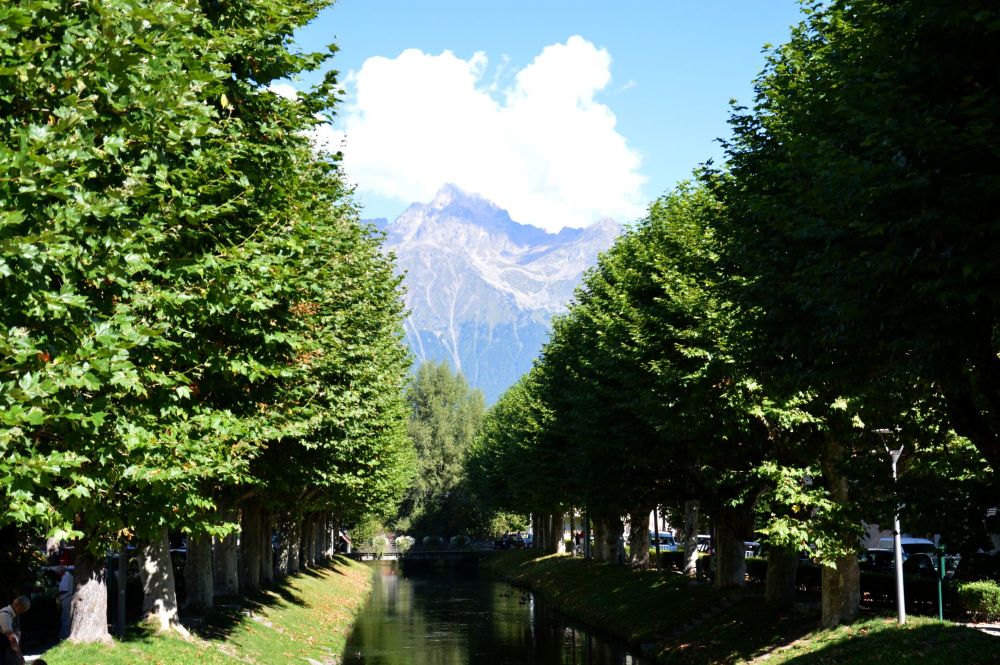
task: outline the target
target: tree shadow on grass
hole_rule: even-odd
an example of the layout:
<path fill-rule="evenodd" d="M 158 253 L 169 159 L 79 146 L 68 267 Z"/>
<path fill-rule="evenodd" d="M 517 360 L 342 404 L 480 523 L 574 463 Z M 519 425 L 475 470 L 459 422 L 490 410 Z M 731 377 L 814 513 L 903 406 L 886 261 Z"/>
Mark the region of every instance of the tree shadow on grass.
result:
<path fill-rule="evenodd" d="M 897 628 L 894 617 L 862 622 L 826 633 L 801 648 L 810 650 L 782 661 L 782 665 L 831 665 L 835 663 L 912 665 L 986 665 L 1000 662 L 1000 640 L 977 630 L 963 626 L 927 620 Z"/>
<path fill-rule="evenodd" d="M 214 607 L 199 611 L 181 611 L 181 621 L 191 632 L 202 638 L 212 640 L 225 640 L 238 626 L 262 614 L 266 609 L 287 605 L 309 607 L 307 601 L 292 588 L 294 580 L 306 577 L 321 579 L 331 572 L 342 575 L 346 574 L 341 569 L 343 564 L 335 558 L 325 564 L 302 570 L 269 584 L 262 585 L 260 589 L 246 596 L 239 597 L 217 598 Z"/>
<path fill-rule="evenodd" d="M 777 611 L 767 606 L 762 596 L 745 597 L 733 606 L 697 627 L 666 643 L 661 655 L 664 661 L 671 662 L 725 664 L 747 662 L 777 648 L 800 639 L 817 628 L 819 616 L 814 613 L 801 613 L 793 611 Z"/>

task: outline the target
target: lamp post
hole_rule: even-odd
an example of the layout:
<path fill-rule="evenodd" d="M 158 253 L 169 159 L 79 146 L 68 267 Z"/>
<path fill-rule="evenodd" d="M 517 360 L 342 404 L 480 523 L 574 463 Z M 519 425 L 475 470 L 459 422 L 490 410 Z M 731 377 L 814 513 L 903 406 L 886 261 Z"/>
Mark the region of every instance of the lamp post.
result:
<path fill-rule="evenodd" d="M 901 529 L 899 515 L 899 505 L 898 502 L 894 516 L 893 533 L 896 586 L 898 625 L 904 625 L 906 621 L 905 599 L 903 573 L 903 561 L 901 543 Z M 894 486 L 898 481 L 897 467 L 898 461 L 903 451 L 903 444 L 896 450 L 891 450 L 885 442 L 885 435 L 897 434 L 901 428 L 897 427 L 894 431 L 887 428 L 882 428 L 874 430 L 882 439 L 886 451 L 890 456 Z"/>

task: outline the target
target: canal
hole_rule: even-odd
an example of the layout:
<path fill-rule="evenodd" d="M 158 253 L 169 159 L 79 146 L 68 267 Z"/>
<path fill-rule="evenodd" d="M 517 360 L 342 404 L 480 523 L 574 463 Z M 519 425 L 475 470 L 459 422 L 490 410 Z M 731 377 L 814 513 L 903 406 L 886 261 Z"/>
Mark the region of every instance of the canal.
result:
<path fill-rule="evenodd" d="M 532 594 L 479 574 L 473 569 L 456 567 L 408 566 L 404 568 L 393 562 L 371 563 L 376 569 L 371 598 L 359 617 L 348 642 L 344 662 L 353 665 L 501 665 L 651 665 L 652 661 L 639 657 L 622 642 L 593 632 L 552 610 Z"/>

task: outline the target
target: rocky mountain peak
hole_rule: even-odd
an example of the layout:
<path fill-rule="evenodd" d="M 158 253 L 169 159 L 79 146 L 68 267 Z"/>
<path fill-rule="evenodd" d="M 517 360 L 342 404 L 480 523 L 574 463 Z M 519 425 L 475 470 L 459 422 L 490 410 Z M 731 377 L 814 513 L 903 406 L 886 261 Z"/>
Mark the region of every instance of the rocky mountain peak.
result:
<path fill-rule="evenodd" d="M 411 313 L 405 324 L 408 342 L 418 360 L 446 360 L 463 372 L 472 385 L 483 389 L 490 403 L 530 368 L 548 334 L 551 315 L 565 310 L 584 271 L 595 263 L 598 253 L 610 246 L 622 229 L 614 220 L 604 219 L 585 229 L 565 229 L 555 234 L 512 220 L 506 211 L 480 195 L 468 193 L 453 185 L 444 185 L 429 203 L 414 203 L 395 220 L 386 226 L 386 249 L 394 251 L 407 288 L 406 305 Z"/>

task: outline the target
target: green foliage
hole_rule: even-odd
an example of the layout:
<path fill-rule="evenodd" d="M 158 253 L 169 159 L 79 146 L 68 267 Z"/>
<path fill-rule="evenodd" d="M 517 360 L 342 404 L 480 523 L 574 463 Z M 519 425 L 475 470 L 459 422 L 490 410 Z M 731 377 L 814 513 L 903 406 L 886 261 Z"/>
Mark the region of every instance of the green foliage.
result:
<path fill-rule="evenodd" d="M 54 535 L 88 535 L 98 541 L 156 520 L 133 496 L 155 502 L 162 519 L 179 522 L 206 509 L 194 486 L 245 473 L 245 453 L 235 444 L 228 413 L 184 413 L 181 407 L 191 394 L 196 366 L 182 349 L 191 338 L 184 315 L 208 304 L 198 295 L 228 242 L 239 237 L 239 225 L 226 225 L 235 211 L 232 199 L 247 189 L 246 179 L 230 164 L 229 121 L 213 103 L 224 90 L 225 67 L 218 49 L 208 49 L 203 33 L 210 27 L 193 8 L 165 2 L 112 2 L 81 2 L 67 8 L 52 2 L 7 3 L 2 10 L 0 41 L 5 63 L 0 82 L 0 162 L 6 168 L 0 180 L 0 265 L 3 313 L 0 353 L 4 358 L 0 482 L 5 499 L 0 522 L 37 522 Z"/>
<path fill-rule="evenodd" d="M 996 504 L 995 484 L 993 471 L 970 442 L 953 434 L 942 440 L 923 447 L 905 458 L 899 481 L 899 492 L 903 499 L 904 508 L 901 512 L 901 519 L 910 533 L 939 533 L 944 537 L 949 553 L 971 552 L 992 547 L 988 534 L 996 531 L 995 525 L 987 523 L 986 512 Z"/>
<path fill-rule="evenodd" d="M 248 0 L 234 4 L 125 0 L 65 3 L 25 0 L 0 7 L 0 271 L 0 421 L 0 524 L 36 524 L 55 537 L 81 536 L 83 545 L 99 552 L 114 541 L 167 528 L 221 533 L 234 526 L 220 522 L 218 501 L 263 494 L 274 512 L 338 511 L 347 521 L 367 513 L 393 514 L 412 473 L 412 448 L 406 435 L 403 391 L 410 359 L 401 343 L 402 308 L 398 279 L 371 231 L 359 223 L 334 155 L 317 153 L 308 135 L 337 98 L 334 74 L 293 101 L 268 91 L 267 84 L 319 66 L 330 54 L 300 54 L 290 49 L 292 33 L 328 3 L 315 0 Z"/>
<path fill-rule="evenodd" d="M 428 361 L 419 367 L 407 391 L 407 401 L 410 407 L 408 431 L 416 456 L 416 473 L 400 511 L 397 525 L 400 529 L 422 533 L 455 533 L 467 530 L 475 519 L 464 482 L 465 458 L 481 425 L 485 408 L 482 392 L 471 388 L 459 371 L 454 373 L 447 364 Z"/>
<path fill-rule="evenodd" d="M 496 511 L 492 515 L 489 521 L 486 532 L 489 535 L 494 537 L 513 532 L 526 532 L 530 525 L 528 517 L 525 515 L 500 511 Z"/>
<path fill-rule="evenodd" d="M 975 621 L 995 621 L 1000 620 L 1000 584 L 991 580 L 985 580 L 959 584 L 957 591 L 960 605 Z"/>
<path fill-rule="evenodd" d="M 383 557 L 389 546 L 389 541 L 387 535 L 383 533 L 375 536 L 370 541 L 372 549 L 372 552 L 377 559 L 381 559 Z"/>
<path fill-rule="evenodd" d="M 757 470 L 765 478 L 767 489 L 762 497 L 760 511 L 768 511 L 764 525 L 757 530 L 762 540 L 775 547 L 810 553 L 813 559 L 820 563 L 832 565 L 837 558 L 855 556 L 862 530 L 852 504 L 835 500 L 827 489 L 818 481 L 821 475 L 819 470 L 806 467 L 786 467 L 767 460 Z"/>
<path fill-rule="evenodd" d="M 813 5 L 786 45 L 774 49 L 757 84 L 754 108 L 735 108 L 731 117 L 735 136 L 727 146 L 731 176 L 723 197 L 732 213 L 732 262 L 744 279 L 761 349 L 769 352 L 793 384 L 855 396 L 864 395 L 881 423 L 896 423 L 900 413 L 919 403 L 926 416 L 943 405 L 937 415 L 973 442 L 991 465 L 1000 462 L 998 326 L 997 251 L 1000 240 L 995 169 L 1000 103 L 995 93 L 998 58 L 994 45 L 1000 25 L 1000 9 L 987 1 L 839 0 Z"/>
<path fill-rule="evenodd" d="M 469 484 L 475 491 L 479 504 L 490 513 L 501 511 L 529 512 L 564 500 L 561 492 L 568 474 L 558 450 L 548 457 L 541 452 L 545 443 L 542 439 L 551 432 L 551 415 L 538 394 L 537 367 L 505 392 L 485 416 L 481 430 L 470 452 L 467 463 Z"/>
<path fill-rule="evenodd" d="M 370 543 L 373 538 L 379 534 L 384 533 L 385 529 L 380 520 L 374 516 L 367 516 L 366 518 L 359 521 L 350 529 L 350 536 L 353 542 L 359 547 L 366 543 Z"/>
<path fill-rule="evenodd" d="M 760 384 L 742 372 L 734 353 L 737 310 L 724 296 L 713 221 L 724 212 L 708 188 L 685 184 L 651 204 L 647 218 L 620 238 L 586 277 L 568 314 L 555 321 L 552 336 L 534 370 L 503 396 L 489 414 L 474 455 L 477 484 L 488 488 L 496 508 L 546 513 L 570 505 L 586 505 L 590 511 L 618 515 L 638 507 L 699 496 L 719 510 L 750 502 L 759 490 L 752 472 L 771 446 L 770 438 L 778 425 L 767 420 L 779 407 L 767 402 Z"/>

